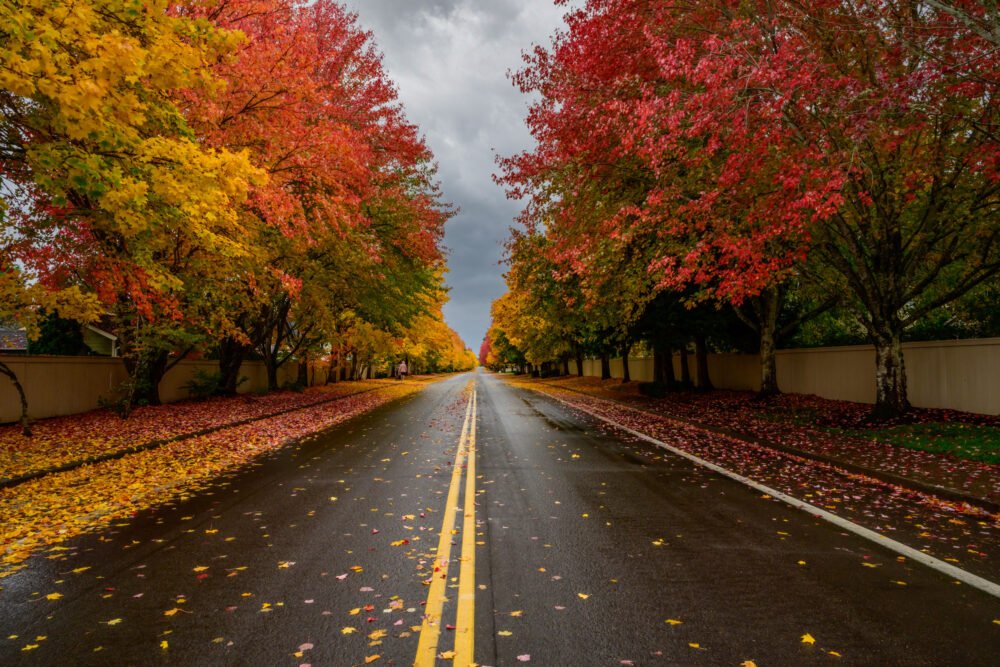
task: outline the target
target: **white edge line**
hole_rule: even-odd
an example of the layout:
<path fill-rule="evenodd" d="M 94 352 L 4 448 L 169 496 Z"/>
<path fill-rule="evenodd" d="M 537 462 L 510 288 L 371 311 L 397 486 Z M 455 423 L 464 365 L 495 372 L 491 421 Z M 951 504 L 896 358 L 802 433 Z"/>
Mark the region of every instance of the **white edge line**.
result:
<path fill-rule="evenodd" d="M 864 527 L 827 511 L 729 470 L 600 415 L 590 410 L 550 394 L 546 394 L 558 401 L 592 416 L 617 428 L 720 474 L 778 499 L 797 509 L 804 511 L 888 549 L 1000 599 L 1000 585 L 959 568 L 870 529 Z"/>

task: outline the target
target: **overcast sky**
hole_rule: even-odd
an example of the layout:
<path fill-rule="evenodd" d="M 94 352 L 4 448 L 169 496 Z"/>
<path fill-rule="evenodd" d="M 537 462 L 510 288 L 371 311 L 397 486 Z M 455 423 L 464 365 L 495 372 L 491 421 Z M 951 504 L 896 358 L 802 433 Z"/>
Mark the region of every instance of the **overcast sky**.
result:
<path fill-rule="evenodd" d="M 444 308 L 445 320 L 476 353 L 489 325 L 489 302 L 503 293 L 502 267 L 497 265 L 502 253 L 501 244 L 521 205 L 506 199 L 503 191 L 492 182 L 495 153 L 507 156 L 531 146 L 524 121 L 528 100 L 512 86 L 505 73 L 521 66 L 521 53 L 535 43 L 548 44 L 553 33 L 561 24 L 565 8 L 554 6 L 550 0 L 345 0 L 346 7 L 358 13 L 361 26 L 373 32 L 390 77 L 396 82 L 409 119 L 420 127 L 439 164 L 439 176 L 446 199 L 462 209 L 446 226 L 445 244 L 448 248 L 450 301 Z"/>

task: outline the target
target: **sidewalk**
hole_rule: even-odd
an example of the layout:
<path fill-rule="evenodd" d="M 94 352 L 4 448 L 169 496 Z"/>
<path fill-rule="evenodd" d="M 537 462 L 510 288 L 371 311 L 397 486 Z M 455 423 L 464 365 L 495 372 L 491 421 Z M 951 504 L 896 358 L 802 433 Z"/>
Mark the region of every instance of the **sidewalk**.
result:
<path fill-rule="evenodd" d="M 828 431 L 796 423 L 786 417 L 790 413 L 825 414 L 826 418 L 814 420 L 817 426 L 857 424 L 870 408 L 864 405 L 832 401 L 811 396 L 781 395 L 768 405 L 759 403 L 752 392 L 723 391 L 674 393 L 663 399 L 652 399 L 638 393 L 637 383 L 622 384 L 620 380 L 602 380 L 588 377 L 564 376 L 542 380 L 518 379 L 529 384 L 545 385 L 556 390 L 600 399 L 666 418 L 678 420 L 703 429 L 780 451 L 830 464 L 846 470 L 948 500 L 976 505 L 992 513 L 1000 513 L 1000 465 L 964 459 Z M 967 419 L 970 427 L 992 426 L 997 418 L 944 411 L 917 411 L 914 416 L 918 420 L 946 422 L 953 425 Z"/>

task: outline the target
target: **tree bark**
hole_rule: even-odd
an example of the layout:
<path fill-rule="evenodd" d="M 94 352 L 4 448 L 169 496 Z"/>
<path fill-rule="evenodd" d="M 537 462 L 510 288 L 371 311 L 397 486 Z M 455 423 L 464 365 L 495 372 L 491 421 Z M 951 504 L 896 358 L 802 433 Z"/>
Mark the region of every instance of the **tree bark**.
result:
<path fill-rule="evenodd" d="M 22 428 L 22 436 L 31 437 L 32 433 L 29 426 L 28 409 L 28 404 L 25 392 L 16 375 L 6 364 L 0 362 L 0 372 L 8 377 L 13 384 L 19 395 L 21 406 L 21 415 L 20 420 Z"/>
<path fill-rule="evenodd" d="M 707 357 L 707 347 L 706 336 L 701 333 L 695 335 L 697 378 L 697 389 L 706 391 L 714 389 L 709 377 Z"/>
<path fill-rule="evenodd" d="M 223 395 L 231 396 L 236 395 L 239 383 L 239 374 L 242 364 L 252 348 L 248 345 L 244 345 L 231 338 L 227 338 L 222 341 L 219 348 L 219 368 L 221 376 L 220 389 Z"/>
<path fill-rule="evenodd" d="M 600 353 L 601 371 L 601 379 L 604 380 L 611 379 L 611 375 L 609 353 L 605 351 Z"/>
<path fill-rule="evenodd" d="M 682 346 L 680 349 L 680 360 L 681 382 L 686 387 L 691 386 L 691 378 L 690 369 L 688 361 L 688 355 L 686 346 Z"/>
<path fill-rule="evenodd" d="M 872 336 L 876 355 L 876 404 L 872 416 L 876 419 L 884 419 L 898 416 L 909 411 L 911 406 L 908 400 L 905 368 L 902 347 L 902 331 L 882 330 Z"/>
<path fill-rule="evenodd" d="M 308 385 L 308 360 L 303 360 L 298 363 L 296 383 L 304 387 Z"/>
<path fill-rule="evenodd" d="M 623 371 L 623 375 L 622 384 L 627 383 L 631 381 L 630 375 L 629 362 L 628 358 L 631 344 L 626 343 L 621 347 L 621 352 Z"/>
<path fill-rule="evenodd" d="M 567 377 L 570 373 L 569 366 L 569 358 L 564 356 L 563 361 L 563 372 L 562 374 Z"/>
<path fill-rule="evenodd" d="M 578 346 L 575 351 L 575 358 L 577 369 L 577 377 L 584 377 L 584 370 L 583 366 L 584 358 L 582 348 Z"/>
<path fill-rule="evenodd" d="M 776 341 L 777 321 L 781 303 L 781 296 L 777 288 L 766 289 L 755 301 L 754 306 L 759 324 L 761 375 L 761 386 L 759 395 L 763 397 L 776 395 L 780 393 L 777 380 L 776 363 Z"/>

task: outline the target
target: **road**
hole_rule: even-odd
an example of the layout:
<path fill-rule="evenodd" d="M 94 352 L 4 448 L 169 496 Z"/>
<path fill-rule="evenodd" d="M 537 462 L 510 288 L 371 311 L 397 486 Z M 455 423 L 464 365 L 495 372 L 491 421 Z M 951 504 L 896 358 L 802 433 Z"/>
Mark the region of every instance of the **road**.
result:
<path fill-rule="evenodd" d="M 235 472 L 209 489 L 37 557 L 28 568 L 0 582 L 0 665 L 204 664 L 208 665 L 519 664 L 557 665 L 756 664 L 996 665 L 1000 643 L 1000 600 L 964 585 L 683 459 L 622 438 L 546 397 L 512 388 L 497 376 L 480 372 L 451 377 Z"/>

